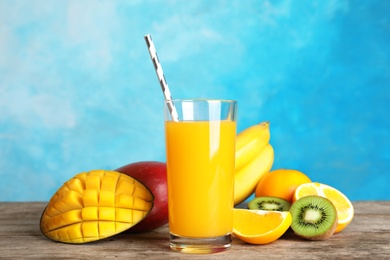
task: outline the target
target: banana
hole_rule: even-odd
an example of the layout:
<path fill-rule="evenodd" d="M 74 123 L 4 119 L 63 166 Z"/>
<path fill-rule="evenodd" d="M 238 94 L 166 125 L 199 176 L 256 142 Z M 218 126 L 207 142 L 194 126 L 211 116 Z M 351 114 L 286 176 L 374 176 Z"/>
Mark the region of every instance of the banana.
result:
<path fill-rule="evenodd" d="M 236 138 L 235 166 L 236 171 L 240 169 L 255 158 L 264 148 L 269 142 L 270 138 L 269 121 L 264 122 L 252 126 L 247 128 L 239 133 Z"/>
<path fill-rule="evenodd" d="M 268 143 L 260 153 L 252 160 L 240 169 L 235 171 L 234 184 L 234 205 L 237 205 L 244 201 L 255 191 L 257 184 L 263 175 L 271 170 L 274 160 L 274 151 L 272 145 Z"/>

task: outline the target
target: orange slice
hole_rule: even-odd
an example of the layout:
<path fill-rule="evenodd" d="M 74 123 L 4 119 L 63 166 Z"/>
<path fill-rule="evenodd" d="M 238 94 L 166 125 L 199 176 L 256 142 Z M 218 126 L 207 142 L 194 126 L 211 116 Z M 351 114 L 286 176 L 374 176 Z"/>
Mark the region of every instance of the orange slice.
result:
<path fill-rule="evenodd" d="M 265 244 L 270 243 L 276 240 L 282 236 L 287 230 L 291 226 L 292 218 L 290 212 L 286 211 L 284 212 L 276 211 L 256 210 L 238 209 L 234 208 L 234 217 L 233 234 L 240 239 L 245 242 L 252 244 Z"/>
<path fill-rule="evenodd" d="M 338 190 L 328 185 L 323 184 L 315 182 L 310 183 L 306 183 L 298 186 L 294 194 L 293 201 L 295 201 L 303 197 L 310 195 L 316 195 L 324 197 L 330 200 L 334 205 L 337 211 L 338 217 L 338 224 L 336 228 L 335 233 L 339 232 L 346 228 L 351 222 L 353 218 L 354 214 L 354 209 L 352 204 L 348 198 L 344 194 Z"/>

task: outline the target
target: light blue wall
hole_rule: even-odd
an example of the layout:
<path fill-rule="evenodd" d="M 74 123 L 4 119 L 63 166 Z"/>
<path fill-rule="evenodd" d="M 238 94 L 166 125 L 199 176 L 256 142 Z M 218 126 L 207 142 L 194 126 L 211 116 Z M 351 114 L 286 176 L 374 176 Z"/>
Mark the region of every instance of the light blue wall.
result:
<path fill-rule="evenodd" d="M 271 121 L 271 142 L 276 150 L 274 168 L 296 168 L 308 174 L 313 180 L 329 184 L 341 190 L 353 200 L 389 200 L 390 166 L 390 115 L 390 0 L 355 1 L 338 0 L 330 1 L 97 1 L 26 1 L 0 0 L 0 201 L 25 201 L 48 200 L 62 183 L 77 173 L 97 168 L 114 169 L 130 162 L 165 159 L 164 150 L 162 103 L 163 98 L 142 36 L 151 33 L 174 98 L 208 97 L 212 98 L 235 99 L 239 102 L 238 130 L 265 120 Z"/>

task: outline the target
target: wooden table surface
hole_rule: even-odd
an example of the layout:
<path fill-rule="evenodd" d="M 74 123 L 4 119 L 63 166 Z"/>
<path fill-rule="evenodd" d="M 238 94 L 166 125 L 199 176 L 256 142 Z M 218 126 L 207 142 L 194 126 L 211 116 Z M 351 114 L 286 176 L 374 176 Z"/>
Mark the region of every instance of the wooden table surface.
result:
<path fill-rule="evenodd" d="M 326 241 L 309 241 L 300 239 L 289 230 L 281 238 L 274 242 L 266 245 L 248 245 L 234 237 L 232 248 L 226 252 L 209 255 L 190 255 L 174 252 L 169 249 L 168 227 L 164 226 L 149 233 L 137 234 L 123 233 L 107 239 L 86 244 L 74 245 L 54 242 L 48 239 L 40 233 L 39 224 L 40 216 L 46 204 L 45 202 L 0 202 L 0 259 L 23 259 L 27 258 L 42 259 L 178 259 L 295 259 L 390 259 L 390 201 L 375 201 L 370 202 L 354 202 L 355 216 L 351 224 L 343 231 L 334 235 Z"/>

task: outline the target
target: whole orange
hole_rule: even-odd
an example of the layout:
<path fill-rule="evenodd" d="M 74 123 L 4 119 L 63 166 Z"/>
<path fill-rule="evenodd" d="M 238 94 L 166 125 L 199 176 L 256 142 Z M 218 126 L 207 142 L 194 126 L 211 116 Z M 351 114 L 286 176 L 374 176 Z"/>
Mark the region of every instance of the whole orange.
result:
<path fill-rule="evenodd" d="M 312 182 L 308 176 L 301 172 L 297 170 L 289 169 L 278 169 L 269 172 L 262 177 L 258 183 L 256 187 L 255 194 L 256 197 L 267 196 L 273 196 L 282 198 L 288 201 L 293 202 L 293 196 L 296 189 L 300 184 Z"/>

